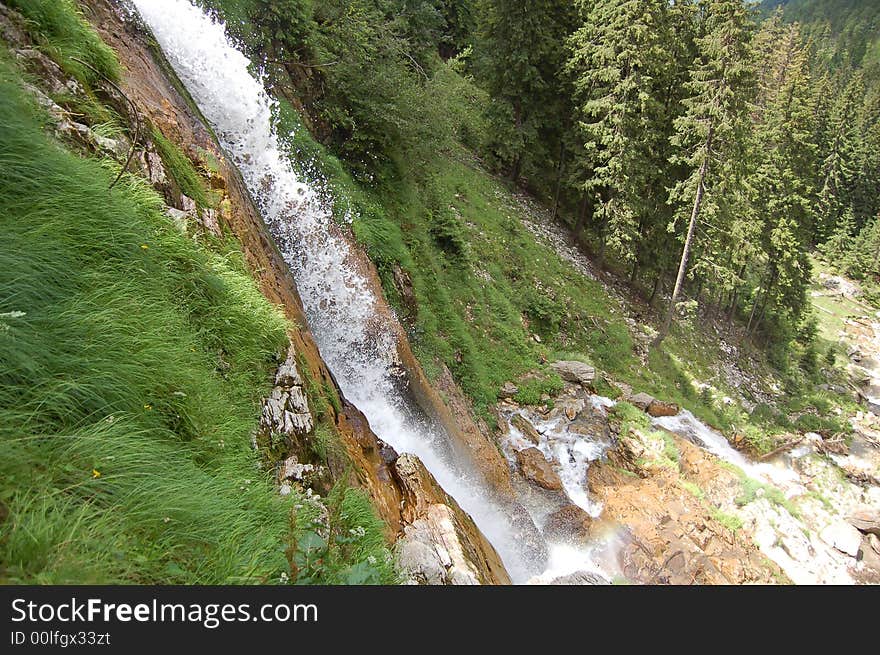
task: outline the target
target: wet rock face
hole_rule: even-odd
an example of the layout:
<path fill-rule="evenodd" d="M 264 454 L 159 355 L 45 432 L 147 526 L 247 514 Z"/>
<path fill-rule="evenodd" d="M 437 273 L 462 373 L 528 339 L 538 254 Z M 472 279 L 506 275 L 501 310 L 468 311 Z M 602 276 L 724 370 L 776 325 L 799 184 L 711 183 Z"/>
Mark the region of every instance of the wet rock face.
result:
<path fill-rule="evenodd" d="M 545 489 L 558 492 L 564 488 L 561 480 L 553 467 L 547 460 L 539 449 L 534 447 L 530 447 L 523 450 L 516 451 L 515 455 L 521 473 L 530 481 Z"/>
<path fill-rule="evenodd" d="M 510 579 L 499 556 L 468 515 L 458 505 L 456 501 L 443 491 L 418 458 L 405 453 L 397 459 L 392 468 L 402 490 L 402 517 L 405 524 L 397 544 L 398 564 L 413 584 L 444 584 L 465 585 L 488 584 L 510 584 Z"/>
<path fill-rule="evenodd" d="M 511 424 L 519 430 L 525 439 L 536 446 L 539 445 L 541 440 L 540 435 L 532 424 L 524 417 L 518 414 L 511 417 Z"/>
<path fill-rule="evenodd" d="M 582 571 L 555 578 L 546 584 L 557 586 L 584 586 L 607 585 L 611 583 L 607 580 L 598 574 Z"/>
<path fill-rule="evenodd" d="M 838 521 L 827 526 L 820 534 L 821 539 L 841 552 L 852 557 L 857 557 L 860 547 L 862 539 L 862 535 L 855 527 L 844 521 Z"/>
<path fill-rule="evenodd" d="M 593 519 L 588 513 L 578 506 L 573 504 L 568 504 L 550 514 L 544 526 L 544 534 L 548 540 L 584 544 L 590 541 L 591 534 L 591 527 L 593 523 Z"/>
<path fill-rule="evenodd" d="M 861 532 L 867 534 L 872 534 L 880 538 L 880 510 L 869 508 L 861 508 L 852 513 L 848 518 L 849 523 Z"/>

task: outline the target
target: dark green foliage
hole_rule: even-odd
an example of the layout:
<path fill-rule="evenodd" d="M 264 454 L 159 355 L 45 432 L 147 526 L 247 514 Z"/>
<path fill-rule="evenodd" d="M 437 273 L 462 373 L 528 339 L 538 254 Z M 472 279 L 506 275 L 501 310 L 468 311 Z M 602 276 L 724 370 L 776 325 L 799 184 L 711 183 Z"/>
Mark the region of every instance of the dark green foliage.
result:
<path fill-rule="evenodd" d="M 393 557 L 385 545 L 384 525 L 376 516 L 369 499 L 362 491 L 338 485 L 331 491 L 326 503 L 329 515 L 326 519 L 320 515 L 320 506 L 306 502 L 297 520 L 295 536 L 291 551 L 295 584 L 349 584 L 354 585 L 399 583 L 399 577 L 393 566 Z"/>

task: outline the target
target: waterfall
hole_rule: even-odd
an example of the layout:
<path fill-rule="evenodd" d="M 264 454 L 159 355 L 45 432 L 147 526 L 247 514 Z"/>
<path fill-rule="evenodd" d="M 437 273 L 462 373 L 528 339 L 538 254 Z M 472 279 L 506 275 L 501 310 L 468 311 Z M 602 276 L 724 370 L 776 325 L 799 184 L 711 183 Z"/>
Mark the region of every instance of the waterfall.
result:
<path fill-rule="evenodd" d="M 377 318 L 376 300 L 362 274 L 355 268 L 350 247 L 332 216 L 322 180 L 299 178 L 291 164 L 290 156 L 274 127 L 273 115 L 274 103 L 260 79 L 251 71 L 251 63 L 230 40 L 224 27 L 188 0 L 132 0 L 144 21 L 152 30 L 165 55 L 217 135 L 226 152 L 236 164 L 268 228 L 294 275 L 310 326 L 322 355 L 345 394 L 367 417 L 374 432 L 398 451 L 415 453 L 445 489 L 473 519 L 498 552 L 514 582 L 523 582 L 541 569 L 541 563 L 530 561 L 502 509 L 491 501 L 492 495 L 481 479 L 465 472 L 469 469 L 451 456 L 447 436 L 434 425 L 417 417 L 394 384 L 393 371 L 396 361 L 396 343 L 392 331 Z"/>

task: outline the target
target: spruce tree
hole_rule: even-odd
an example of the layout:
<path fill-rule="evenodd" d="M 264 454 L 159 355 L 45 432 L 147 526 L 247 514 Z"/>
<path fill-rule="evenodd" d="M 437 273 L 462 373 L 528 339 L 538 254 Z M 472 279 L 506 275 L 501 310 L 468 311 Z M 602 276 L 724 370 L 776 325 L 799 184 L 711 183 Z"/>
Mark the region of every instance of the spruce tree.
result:
<path fill-rule="evenodd" d="M 577 113 L 579 141 L 576 149 L 573 185 L 586 195 L 593 207 L 601 242 L 600 256 L 607 244 L 622 261 L 636 261 L 640 238 L 646 229 L 646 221 L 656 220 L 657 194 L 663 193 L 668 170 L 665 153 L 673 112 L 678 110 L 677 86 L 674 77 L 676 58 L 670 13 L 670 3 L 665 0 L 612 0 L 608 2 L 585 3 L 584 25 L 571 37 L 567 70 L 573 81 Z"/>
<path fill-rule="evenodd" d="M 687 86 L 691 94 L 685 101 L 685 114 L 675 121 L 674 143 L 680 150 L 674 161 L 682 163 L 689 171 L 688 177 L 673 188 L 669 200 L 677 209 L 674 224 L 688 221 L 675 284 L 664 321 L 653 345 L 659 345 L 668 333 L 685 279 L 700 216 L 711 218 L 719 214 L 719 207 L 733 195 L 740 176 L 740 167 L 744 158 L 749 101 L 753 96 L 755 73 L 750 48 L 754 26 L 750 12 L 741 0 L 706 0 L 700 3 L 704 27 L 703 35 L 697 40 L 699 51 Z"/>

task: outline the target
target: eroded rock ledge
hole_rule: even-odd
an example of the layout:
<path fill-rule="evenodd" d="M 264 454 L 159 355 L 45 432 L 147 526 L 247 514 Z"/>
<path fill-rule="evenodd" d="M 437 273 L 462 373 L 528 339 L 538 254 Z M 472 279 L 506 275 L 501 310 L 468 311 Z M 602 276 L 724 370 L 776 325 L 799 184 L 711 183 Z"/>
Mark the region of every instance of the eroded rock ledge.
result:
<path fill-rule="evenodd" d="M 487 584 L 510 584 L 510 579 L 498 554 L 467 514 L 459 506 L 456 501 L 441 488 L 417 457 L 406 454 L 399 457 L 394 465 L 393 471 L 403 494 L 403 534 L 398 543 L 398 562 L 413 584 L 441 584 L 464 585 Z"/>

